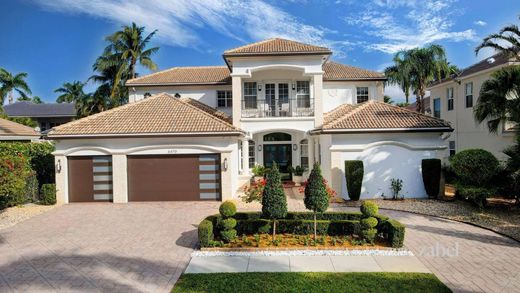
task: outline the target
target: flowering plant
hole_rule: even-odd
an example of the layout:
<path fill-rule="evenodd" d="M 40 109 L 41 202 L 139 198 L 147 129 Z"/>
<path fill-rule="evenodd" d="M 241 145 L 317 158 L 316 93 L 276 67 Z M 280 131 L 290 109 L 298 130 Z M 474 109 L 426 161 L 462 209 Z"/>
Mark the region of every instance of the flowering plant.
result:
<path fill-rule="evenodd" d="M 266 179 L 262 178 L 257 180 L 253 182 L 248 186 L 244 187 L 244 196 L 242 196 L 242 200 L 247 203 L 252 203 L 250 202 L 256 201 L 260 202 L 262 201 L 262 197 L 263 191 L 267 182 Z"/>
<path fill-rule="evenodd" d="M 326 188 L 327 193 L 329 197 L 330 199 L 338 194 L 328 185 L 328 181 L 327 180 L 323 178 L 323 182 Z M 301 184 L 301 186 L 298 191 L 300 192 L 298 193 L 304 194 L 305 192 L 305 188 L 308 183 L 308 180 L 307 180 Z"/>

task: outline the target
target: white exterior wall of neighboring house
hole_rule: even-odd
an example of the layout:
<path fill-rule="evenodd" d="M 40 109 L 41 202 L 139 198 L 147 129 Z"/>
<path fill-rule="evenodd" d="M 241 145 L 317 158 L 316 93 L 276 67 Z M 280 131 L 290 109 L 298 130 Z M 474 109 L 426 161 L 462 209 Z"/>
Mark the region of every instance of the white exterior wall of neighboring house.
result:
<path fill-rule="evenodd" d="M 323 111 L 326 112 L 330 111 L 343 104 L 356 104 L 357 91 L 357 87 L 368 87 L 369 91 L 369 99 L 374 100 L 383 101 L 384 93 L 383 82 L 379 81 L 323 81 Z"/>
<path fill-rule="evenodd" d="M 64 139 L 56 141 L 55 162 L 61 166 L 61 172 L 56 172 L 57 203 L 68 203 L 68 177 L 67 158 L 73 156 L 103 156 L 112 155 L 113 189 L 113 203 L 124 203 L 128 202 L 126 155 L 145 155 L 200 154 L 221 153 L 221 165 L 227 159 L 227 170 L 222 169 L 221 175 L 222 193 L 222 200 L 234 198 L 238 187 L 239 174 L 238 145 L 236 137 L 166 137 L 160 138 L 156 137 L 142 138 L 115 138 L 105 139 L 101 138 L 83 139 Z"/>
<path fill-rule="evenodd" d="M 480 72 L 460 79 L 460 83 L 455 81 L 450 81 L 434 86 L 430 89 L 431 93 L 430 105 L 433 113 L 434 109 L 434 100 L 440 98 L 440 118 L 449 122 L 455 130 L 445 139 L 448 146 L 450 141 L 454 141 L 456 153 L 466 149 L 479 148 L 487 150 L 494 154 L 498 159 L 503 160 L 508 157 L 501 151 L 514 143 L 514 131 L 504 131 L 504 127 L 501 125 L 497 134 L 490 133 L 485 122 L 480 124 L 475 121 L 473 111 L 478 101 L 480 89 L 483 83 L 490 78 L 491 73 L 504 66 L 498 66 L 490 70 Z M 468 83 L 473 83 L 473 107 L 466 107 L 465 85 Z M 454 98 L 454 109 L 449 111 L 448 110 L 447 88 L 453 88 Z M 446 151 L 445 156 L 450 154 Z"/>
<path fill-rule="evenodd" d="M 364 175 L 361 193 L 361 199 L 388 197 L 392 196 L 390 182 L 392 178 L 398 178 L 403 180 L 403 189 L 401 194 L 408 198 L 423 198 L 427 196 L 422 180 L 421 165 L 422 159 L 431 158 L 442 158 L 446 150 L 440 133 L 419 132 L 421 133 L 389 133 L 345 134 L 335 134 L 331 136 L 330 145 L 326 145 L 328 150 L 324 151 L 330 155 L 330 159 L 322 160 L 324 170 L 329 169 L 331 173 L 331 187 L 343 198 L 348 199 L 345 175 L 345 160 L 362 160 L 364 164 Z"/>

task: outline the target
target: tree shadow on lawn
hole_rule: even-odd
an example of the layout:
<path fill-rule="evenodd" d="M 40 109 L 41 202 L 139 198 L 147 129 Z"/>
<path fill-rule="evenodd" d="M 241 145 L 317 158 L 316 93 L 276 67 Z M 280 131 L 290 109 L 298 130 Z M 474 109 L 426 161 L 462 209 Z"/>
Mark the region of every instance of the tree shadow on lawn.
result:
<path fill-rule="evenodd" d="M 91 255 L 70 254 L 66 255 L 49 255 L 19 258 L 15 261 L 9 262 L 0 266 L 0 280 L 5 280 L 11 290 L 16 292 L 29 291 L 67 291 L 76 290 L 80 291 L 131 292 L 154 292 L 162 290 L 169 290 L 168 286 L 173 286 L 173 276 L 179 276 L 184 264 L 178 261 L 175 265 L 161 261 L 152 261 L 138 257 L 124 257 L 104 253 Z"/>

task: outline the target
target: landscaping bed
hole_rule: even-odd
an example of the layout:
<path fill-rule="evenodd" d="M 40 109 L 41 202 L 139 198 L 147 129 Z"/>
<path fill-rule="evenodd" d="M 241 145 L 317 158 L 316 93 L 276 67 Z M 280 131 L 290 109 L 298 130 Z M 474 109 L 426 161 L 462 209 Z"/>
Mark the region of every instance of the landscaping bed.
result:
<path fill-rule="evenodd" d="M 186 274 L 182 275 L 172 291 L 177 293 L 192 292 L 397 292 L 401 293 L 412 292 L 453 292 L 432 274 L 418 273 L 213 273 L 211 274 Z"/>

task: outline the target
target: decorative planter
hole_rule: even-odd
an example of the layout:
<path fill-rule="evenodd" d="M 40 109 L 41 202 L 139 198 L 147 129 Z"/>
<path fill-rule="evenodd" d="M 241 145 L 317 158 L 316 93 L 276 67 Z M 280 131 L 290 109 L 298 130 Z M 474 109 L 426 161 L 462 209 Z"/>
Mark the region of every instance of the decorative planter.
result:
<path fill-rule="evenodd" d="M 293 174 L 292 179 L 295 184 L 295 186 L 301 186 L 301 184 L 303 180 L 303 176 L 298 176 L 294 175 Z"/>

